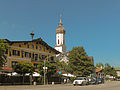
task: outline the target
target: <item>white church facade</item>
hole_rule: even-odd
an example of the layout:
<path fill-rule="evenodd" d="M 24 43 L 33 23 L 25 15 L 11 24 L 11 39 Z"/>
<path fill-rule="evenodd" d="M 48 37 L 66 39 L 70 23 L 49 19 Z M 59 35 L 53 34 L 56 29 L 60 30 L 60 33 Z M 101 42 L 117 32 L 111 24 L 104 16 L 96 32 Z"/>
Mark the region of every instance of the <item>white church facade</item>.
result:
<path fill-rule="evenodd" d="M 57 57 L 60 61 L 65 61 L 63 62 L 68 63 L 68 55 L 66 51 L 65 38 L 65 32 L 66 32 L 63 26 L 61 25 L 63 25 L 61 20 L 61 16 L 60 15 L 60 20 L 59 25 L 56 30 L 56 42 L 55 49 L 60 52 L 62 53 L 60 54 L 58 54 Z"/>

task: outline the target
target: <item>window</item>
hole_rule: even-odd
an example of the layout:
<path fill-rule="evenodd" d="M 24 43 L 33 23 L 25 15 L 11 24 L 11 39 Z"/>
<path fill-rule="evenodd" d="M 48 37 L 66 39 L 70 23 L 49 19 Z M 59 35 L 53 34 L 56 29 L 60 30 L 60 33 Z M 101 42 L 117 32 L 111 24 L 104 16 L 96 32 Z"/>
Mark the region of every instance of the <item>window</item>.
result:
<path fill-rule="evenodd" d="M 32 59 L 34 59 L 34 52 L 32 55 Z"/>
<path fill-rule="evenodd" d="M 15 55 L 15 50 L 13 50 L 12 54 Z"/>
<path fill-rule="evenodd" d="M 35 54 L 35 61 L 39 60 L 38 59 L 38 54 Z"/>
<path fill-rule="evenodd" d="M 29 58 L 29 52 L 25 52 L 25 57 Z"/>
<path fill-rule="evenodd" d="M 21 53 L 23 59 L 24 56 L 24 51 L 22 49 Z"/>
<path fill-rule="evenodd" d="M 7 48 L 5 54 L 8 54 L 8 50 Z"/>
<path fill-rule="evenodd" d="M 53 55 L 51 58 L 51 61 L 55 60 L 54 59 Z"/>
<path fill-rule="evenodd" d="M 45 52 L 45 48 L 44 46 L 44 50 Z"/>
<path fill-rule="evenodd" d="M 21 45 L 18 46 L 21 47 Z"/>
<path fill-rule="evenodd" d="M 50 48 L 46 47 L 47 50 L 50 50 L 48 49 Z"/>
<path fill-rule="evenodd" d="M 47 56 L 46 55 L 42 55 L 42 59 L 46 59 Z"/>
<path fill-rule="evenodd" d="M 20 56 L 20 51 L 18 51 L 18 56 Z"/>
<path fill-rule="evenodd" d="M 51 63 L 55 62 L 54 59 L 53 55 L 51 58 L 50 56 L 50 61 Z"/>
<path fill-rule="evenodd" d="M 42 50 L 42 48 L 43 47 L 39 46 L 39 50 Z"/>
<path fill-rule="evenodd" d="M 51 51 L 48 52 L 51 53 Z"/>
<path fill-rule="evenodd" d="M 58 40 L 58 45 L 59 43 L 59 38 Z"/>
<path fill-rule="evenodd" d="M 9 56 L 11 56 L 11 47 L 9 50 Z"/>
<path fill-rule="evenodd" d="M 42 59 L 42 55 L 40 53 L 39 55 L 39 60 L 41 60 Z"/>
<path fill-rule="evenodd" d="M 34 45 L 32 45 L 31 48 L 34 48 Z"/>
<path fill-rule="evenodd" d="M 36 49 L 38 49 L 38 46 L 36 44 Z"/>
<path fill-rule="evenodd" d="M 31 58 L 31 53 L 29 53 L 29 58 Z"/>
<path fill-rule="evenodd" d="M 29 45 L 27 45 L 27 48 L 29 48 Z"/>
<path fill-rule="evenodd" d="M 39 42 L 36 42 L 36 44 L 39 44 Z"/>
<path fill-rule="evenodd" d="M 12 68 L 16 67 L 14 66 L 17 65 L 18 62 L 16 61 L 12 61 Z"/>
<path fill-rule="evenodd" d="M 38 65 L 38 64 L 35 63 L 34 66 L 36 70 Z"/>
<path fill-rule="evenodd" d="M 12 51 L 13 55 L 14 56 L 20 56 L 20 51 L 16 50 L 14 50 Z"/>

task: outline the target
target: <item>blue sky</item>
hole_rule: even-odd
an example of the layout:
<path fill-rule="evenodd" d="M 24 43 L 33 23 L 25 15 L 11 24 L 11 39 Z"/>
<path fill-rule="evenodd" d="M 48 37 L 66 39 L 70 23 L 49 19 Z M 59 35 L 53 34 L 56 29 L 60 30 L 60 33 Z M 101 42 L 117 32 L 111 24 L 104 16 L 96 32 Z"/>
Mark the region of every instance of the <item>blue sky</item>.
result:
<path fill-rule="evenodd" d="M 10 40 L 31 40 L 30 33 L 32 30 L 32 26 L 35 34 L 34 38 L 38 38 L 40 37 L 45 41 L 51 46 L 54 47 L 55 43 L 56 32 L 56 28 L 58 27 L 60 12 L 62 15 L 62 19 L 63 25 L 66 30 L 66 40 L 67 50 L 71 50 L 73 48 L 71 47 L 80 46 L 84 46 L 85 49 L 89 56 L 93 56 L 95 61 L 94 62 L 96 63 L 101 62 L 105 63 L 109 63 L 113 66 L 120 66 L 120 0 L 0 0 L 0 38 L 6 38 Z"/>

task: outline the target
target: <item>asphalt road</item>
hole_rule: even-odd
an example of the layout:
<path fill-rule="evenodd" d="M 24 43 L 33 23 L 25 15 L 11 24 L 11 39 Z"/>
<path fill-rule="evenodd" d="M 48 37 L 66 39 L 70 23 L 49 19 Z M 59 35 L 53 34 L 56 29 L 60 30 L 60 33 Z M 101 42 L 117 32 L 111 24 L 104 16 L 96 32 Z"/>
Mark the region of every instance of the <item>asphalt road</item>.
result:
<path fill-rule="evenodd" d="M 26 86 L 28 85 L 22 86 L 0 86 L 0 90 L 120 90 L 120 81 L 114 81 L 110 82 L 106 82 L 105 84 L 94 85 L 82 86 L 73 86 L 72 84 L 68 84 L 64 85 L 63 84 L 59 85 L 44 85 L 46 86 L 42 85 L 39 85 L 35 86 L 31 85 L 30 87 L 30 85 Z"/>

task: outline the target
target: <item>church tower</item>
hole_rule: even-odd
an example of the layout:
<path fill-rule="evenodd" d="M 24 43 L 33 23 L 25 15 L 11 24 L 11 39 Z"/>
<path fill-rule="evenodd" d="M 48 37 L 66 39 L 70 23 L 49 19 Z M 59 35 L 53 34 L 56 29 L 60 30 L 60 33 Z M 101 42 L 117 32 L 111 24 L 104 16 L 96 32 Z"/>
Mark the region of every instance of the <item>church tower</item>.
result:
<path fill-rule="evenodd" d="M 62 53 L 65 53 L 66 51 L 65 38 L 65 30 L 63 26 L 61 25 L 63 25 L 61 20 L 61 16 L 60 15 L 60 20 L 59 25 L 56 30 L 56 42 L 55 49 Z"/>

